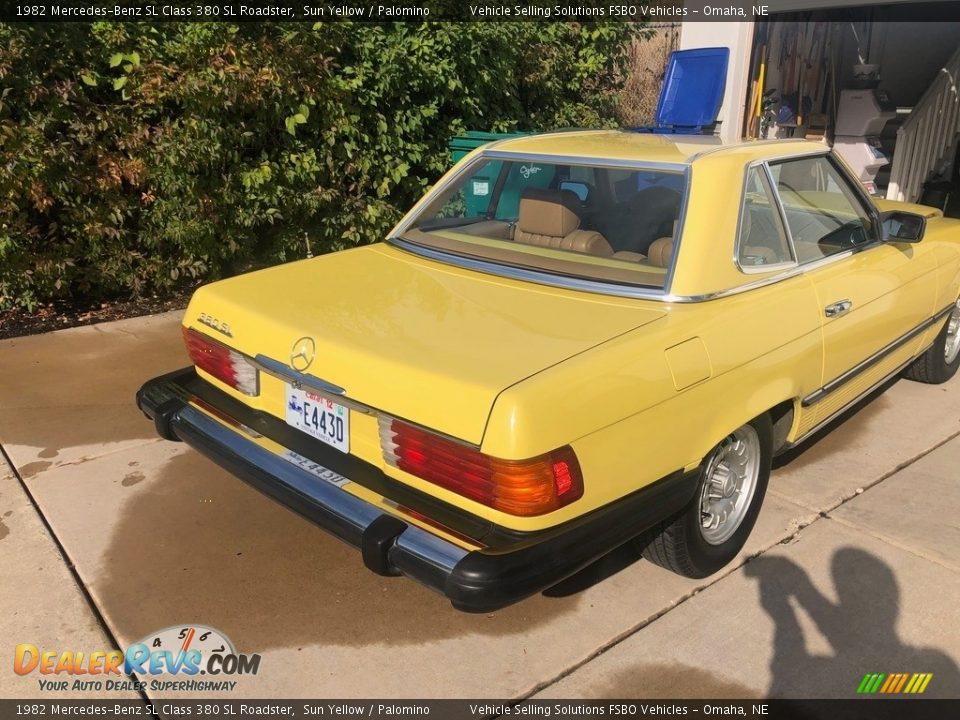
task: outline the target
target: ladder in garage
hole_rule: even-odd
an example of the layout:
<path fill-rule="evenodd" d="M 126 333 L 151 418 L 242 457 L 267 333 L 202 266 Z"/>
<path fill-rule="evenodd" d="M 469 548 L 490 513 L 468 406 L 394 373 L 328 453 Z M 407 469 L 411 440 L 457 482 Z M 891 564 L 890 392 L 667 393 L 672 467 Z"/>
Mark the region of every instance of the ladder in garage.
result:
<path fill-rule="evenodd" d="M 960 130 L 960 47 L 938 73 L 917 104 L 897 131 L 892 167 L 886 197 L 893 200 L 916 202 L 921 198 L 924 183 L 939 172 L 948 163 L 952 164 Z"/>

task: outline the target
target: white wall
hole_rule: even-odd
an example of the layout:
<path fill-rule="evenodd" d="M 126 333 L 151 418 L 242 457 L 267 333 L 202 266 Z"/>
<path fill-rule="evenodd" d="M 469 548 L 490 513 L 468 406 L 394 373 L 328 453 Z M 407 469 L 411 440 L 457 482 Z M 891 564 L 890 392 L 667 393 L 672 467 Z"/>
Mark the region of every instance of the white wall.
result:
<path fill-rule="evenodd" d="M 722 121 L 720 128 L 720 137 L 725 141 L 739 140 L 742 136 L 742 120 L 745 109 L 749 84 L 749 63 L 754 27 L 753 22 L 717 22 L 698 21 L 682 23 L 680 45 L 680 50 L 711 47 L 726 47 L 730 49 L 730 64 L 728 68 L 726 85 L 723 102 L 718 119 Z"/>

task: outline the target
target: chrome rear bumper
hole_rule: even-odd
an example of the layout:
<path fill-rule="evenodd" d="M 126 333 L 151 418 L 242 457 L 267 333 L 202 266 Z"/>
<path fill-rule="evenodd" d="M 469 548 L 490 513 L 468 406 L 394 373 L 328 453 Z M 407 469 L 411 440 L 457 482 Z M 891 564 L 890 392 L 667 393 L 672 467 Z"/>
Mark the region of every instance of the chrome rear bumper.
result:
<path fill-rule="evenodd" d="M 435 500 L 419 509 L 410 498 L 403 498 L 404 504 L 435 520 L 462 517 L 464 525 L 452 529 L 469 537 L 481 537 L 468 528 L 493 527 L 485 536 L 491 545 L 471 551 L 387 512 L 255 442 L 256 437 L 265 436 L 285 447 L 296 442 L 296 452 L 310 461 L 316 471 L 334 478 L 338 476 L 366 485 L 381 481 L 396 484 L 373 466 L 310 439 L 276 418 L 241 405 L 197 376 L 192 367 L 147 382 L 137 394 L 137 402 L 162 437 L 185 442 L 255 488 L 358 549 L 367 568 L 381 575 L 405 575 L 446 596 L 460 610 L 485 613 L 509 605 L 555 584 L 682 508 L 694 496 L 697 474 L 673 474 L 617 502 L 547 531 L 524 533 L 494 527 L 455 508 L 443 507 Z M 217 419 L 196 407 L 208 409 Z"/>
<path fill-rule="evenodd" d="M 339 538 L 366 551 L 372 542 L 381 547 L 388 542 L 385 563 L 378 557 L 372 564 L 382 573 L 394 570 L 432 587 L 439 587 L 468 551 L 414 525 L 406 524 L 365 501 L 264 448 L 188 404 L 171 418 L 173 430 L 183 440 L 202 453 L 213 458 L 266 493 L 288 504 L 309 505 L 309 518 Z"/>

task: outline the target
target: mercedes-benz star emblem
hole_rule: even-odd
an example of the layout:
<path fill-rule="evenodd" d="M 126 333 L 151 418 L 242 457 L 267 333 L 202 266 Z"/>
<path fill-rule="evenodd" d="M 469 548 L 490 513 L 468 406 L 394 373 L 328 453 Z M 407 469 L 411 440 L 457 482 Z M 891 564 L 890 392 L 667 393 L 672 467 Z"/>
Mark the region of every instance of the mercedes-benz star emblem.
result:
<path fill-rule="evenodd" d="M 295 342 L 292 349 L 290 357 L 290 367 L 300 372 L 304 372 L 309 368 L 313 361 L 315 356 L 315 343 L 313 339 L 309 337 L 302 337 Z"/>

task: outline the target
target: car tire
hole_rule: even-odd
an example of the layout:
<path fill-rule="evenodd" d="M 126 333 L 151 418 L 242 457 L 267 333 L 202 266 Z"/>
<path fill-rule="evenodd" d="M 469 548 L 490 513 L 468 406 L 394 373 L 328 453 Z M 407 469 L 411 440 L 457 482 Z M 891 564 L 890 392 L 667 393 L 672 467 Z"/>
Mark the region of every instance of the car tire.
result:
<path fill-rule="evenodd" d="M 912 364 L 903 373 L 904 377 L 916 381 L 931 384 L 938 384 L 946 382 L 954 376 L 960 367 L 960 300 L 958 300 L 949 316 L 944 326 L 931 346 Z"/>
<path fill-rule="evenodd" d="M 692 578 L 703 578 L 715 573 L 733 560 L 742 548 L 754 525 L 764 498 L 770 474 L 772 455 L 772 423 L 766 414 L 736 430 L 719 443 L 703 461 L 696 493 L 686 508 L 647 533 L 640 541 L 646 559 L 678 574 Z"/>

